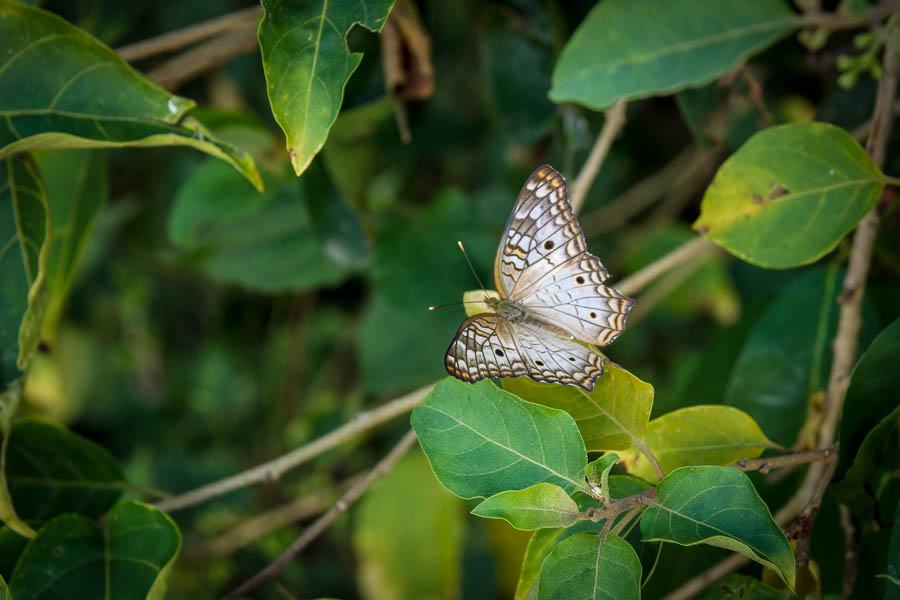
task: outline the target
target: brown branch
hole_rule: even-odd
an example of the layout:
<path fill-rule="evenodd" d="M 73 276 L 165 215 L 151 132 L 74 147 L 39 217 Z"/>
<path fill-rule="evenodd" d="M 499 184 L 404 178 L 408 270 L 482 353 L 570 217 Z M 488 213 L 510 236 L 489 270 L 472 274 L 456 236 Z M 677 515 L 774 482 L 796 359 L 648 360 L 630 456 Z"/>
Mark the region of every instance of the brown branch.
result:
<path fill-rule="evenodd" d="M 749 560 L 745 555 L 734 553 L 708 570 L 693 578 L 668 595 L 664 596 L 663 600 L 686 600 L 698 593 L 706 589 L 712 584 L 722 578 L 746 564 Z"/>
<path fill-rule="evenodd" d="M 249 24 L 255 26 L 256 20 L 262 15 L 262 7 L 256 6 L 228 14 L 181 29 L 119 48 L 115 51 L 125 60 L 129 62 L 135 62 L 162 53 L 174 51 L 206 39 L 240 28 Z"/>
<path fill-rule="evenodd" d="M 225 596 L 222 600 L 232 600 L 241 596 L 254 589 L 264 582 L 277 577 L 294 557 L 314 540 L 339 516 L 348 510 L 350 506 L 362 496 L 375 481 L 387 475 L 399 460 L 416 442 L 415 431 L 409 430 L 404 436 L 376 466 L 348 491 L 324 514 L 308 528 L 273 562 Z"/>
<path fill-rule="evenodd" d="M 814 462 L 830 462 L 835 460 L 836 456 L 836 448 L 833 446 L 822 449 L 800 452 L 764 458 L 748 459 L 742 459 L 729 466 L 742 471 L 757 471 L 761 473 L 767 473 L 772 469 L 794 466 Z"/>
<path fill-rule="evenodd" d="M 857 572 L 855 541 L 856 534 L 850 510 L 845 504 L 839 504 L 841 526 L 844 533 L 844 569 L 842 585 L 842 598 L 848 598 L 853 591 Z"/>
<path fill-rule="evenodd" d="M 606 120 L 598 137 L 578 175 L 569 187 L 569 198 L 575 213 L 579 213 L 586 198 L 587 194 L 601 167 L 615 138 L 624 126 L 626 118 L 625 112 L 626 102 L 620 99 L 605 112 Z"/>
<path fill-rule="evenodd" d="M 377 408 L 357 414 L 352 420 L 329 433 L 280 457 L 214 483 L 208 484 L 187 493 L 159 502 L 155 507 L 166 512 L 172 512 L 200 504 L 208 500 L 254 484 L 276 481 L 284 473 L 317 456 L 349 440 L 359 434 L 409 411 L 420 402 L 431 390 L 435 384 L 430 384 L 411 393 L 389 402 Z"/>
<path fill-rule="evenodd" d="M 619 514 L 635 508 L 653 503 L 656 497 L 657 491 L 655 487 L 627 497 L 619 499 L 604 499 L 602 507 L 592 507 L 578 513 L 578 518 L 597 522 L 604 519 L 609 519 L 608 524 Z"/>
<path fill-rule="evenodd" d="M 225 63 L 237 55 L 250 52 L 256 49 L 258 44 L 255 23 L 249 23 L 212 39 L 176 56 L 148 73 L 148 77 L 158 82 L 164 87 L 170 90 L 175 90 L 186 82 Z"/>

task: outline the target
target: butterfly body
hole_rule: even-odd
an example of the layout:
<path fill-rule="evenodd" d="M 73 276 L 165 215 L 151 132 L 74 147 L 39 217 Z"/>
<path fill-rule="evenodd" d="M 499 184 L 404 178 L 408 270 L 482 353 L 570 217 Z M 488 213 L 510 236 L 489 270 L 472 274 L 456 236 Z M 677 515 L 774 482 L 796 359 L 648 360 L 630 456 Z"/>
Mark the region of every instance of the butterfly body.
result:
<path fill-rule="evenodd" d="M 633 300 L 602 284 L 609 276 L 599 259 L 587 252 L 584 237 L 567 197 L 565 182 L 561 175 L 548 165 L 537 169 L 525 183 L 509 219 L 496 257 L 494 270 L 498 296 L 485 298 L 485 302 L 491 311 L 472 316 L 461 325 L 445 356 L 445 366 L 450 374 L 465 381 L 473 382 L 488 377 L 528 376 L 536 380 L 573 385 L 591 391 L 595 380 L 603 373 L 602 357 L 577 342 L 606 346 L 621 333 Z"/>

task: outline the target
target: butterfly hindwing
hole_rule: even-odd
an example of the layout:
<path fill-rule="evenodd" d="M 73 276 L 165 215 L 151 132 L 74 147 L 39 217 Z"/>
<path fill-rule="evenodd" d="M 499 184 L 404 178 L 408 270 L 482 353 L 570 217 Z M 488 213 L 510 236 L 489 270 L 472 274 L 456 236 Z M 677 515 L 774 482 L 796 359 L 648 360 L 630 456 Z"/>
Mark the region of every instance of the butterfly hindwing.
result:
<path fill-rule="evenodd" d="M 496 314 L 482 313 L 466 320 L 460 327 L 445 356 L 445 366 L 450 374 L 465 381 L 473 382 L 490 377 L 510 377 L 527 375 L 536 381 L 576 385 L 589 391 L 593 389 L 594 380 L 603 373 L 602 357 L 572 341 L 560 339 L 545 332 L 507 321 Z"/>

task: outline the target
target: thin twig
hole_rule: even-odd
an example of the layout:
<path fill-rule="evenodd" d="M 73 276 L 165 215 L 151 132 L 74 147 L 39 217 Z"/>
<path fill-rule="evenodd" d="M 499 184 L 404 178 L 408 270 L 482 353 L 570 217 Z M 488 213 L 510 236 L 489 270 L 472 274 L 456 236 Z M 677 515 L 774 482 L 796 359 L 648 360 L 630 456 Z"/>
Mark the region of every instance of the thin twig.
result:
<path fill-rule="evenodd" d="M 668 595 L 664 596 L 663 600 L 686 600 L 698 593 L 708 588 L 713 583 L 749 562 L 749 559 L 745 555 L 734 553 L 708 570 L 693 578 Z"/>
<path fill-rule="evenodd" d="M 258 44 L 255 23 L 249 23 L 212 39 L 176 56 L 148 73 L 148 77 L 156 81 L 169 90 L 175 90 L 186 82 L 212 69 L 225 63 L 237 55 L 255 50 Z"/>
<path fill-rule="evenodd" d="M 742 471 L 757 471 L 761 473 L 767 473 L 772 469 L 780 468 L 804 464 L 812 462 L 829 462 L 835 460 L 836 456 L 836 449 L 834 446 L 816 450 L 800 452 L 764 458 L 748 459 L 742 459 L 729 466 Z"/>
<path fill-rule="evenodd" d="M 628 497 L 617 499 L 608 499 L 599 507 L 591 507 L 578 514 L 579 518 L 596 522 L 606 519 L 611 520 L 620 514 L 631 509 L 652 503 L 656 497 L 657 492 L 656 488 L 648 488 L 648 489 Z"/>
<path fill-rule="evenodd" d="M 703 263 L 708 256 L 701 254 L 695 256 L 693 261 L 682 264 L 667 273 L 654 285 L 641 295 L 640 302 L 636 304 L 630 312 L 628 319 L 628 324 L 633 327 L 635 323 L 639 322 L 647 315 L 661 302 L 682 285 Z"/>
<path fill-rule="evenodd" d="M 848 598 L 853 591 L 857 572 L 855 543 L 856 534 L 851 513 L 849 507 L 843 504 L 839 504 L 841 526 L 844 533 L 844 569 L 842 585 L 842 598 Z"/>
<path fill-rule="evenodd" d="M 811 12 L 805 14 L 797 20 L 797 25 L 801 27 L 814 27 L 833 31 L 847 29 L 851 29 L 873 24 L 881 21 L 895 11 L 900 9 L 900 0 L 885 0 L 861 16 L 857 17 L 824 12 Z"/>
<path fill-rule="evenodd" d="M 259 6 L 255 6 L 231 13 L 181 29 L 119 48 L 115 51 L 125 60 L 129 62 L 135 62 L 158 54 L 177 50 L 198 42 L 249 24 L 254 24 L 261 15 L 263 9 Z"/>
<path fill-rule="evenodd" d="M 698 236 L 628 277 L 619 282 L 615 285 L 616 289 L 627 295 L 633 295 L 638 291 L 644 288 L 653 280 L 664 273 L 699 256 L 716 251 L 716 246 L 704 238 Z"/>
<path fill-rule="evenodd" d="M 431 390 L 435 384 L 430 384 L 411 393 L 391 401 L 375 409 L 357 414 L 352 420 L 329 433 L 280 457 L 224 479 L 201 487 L 181 495 L 163 501 L 157 504 L 157 508 L 166 512 L 172 512 L 196 505 L 238 489 L 259 483 L 276 481 L 284 473 L 365 431 L 412 410 Z"/>
<path fill-rule="evenodd" d="M 606 111 L 606 119 L 602 129 L 583 166 L 578 175 L 569 187 L 569 199 L 576 214 L 580 212 L 588 192 L 596 177 L 602 164 L 603 163 L 614 140 L 625 124 L 625 101 L 619 100 Z"/>
<path fill-rule="evenodd" d="M 324 514 L 308 528 L 273 562 L 224 597 L 223 600 L 232 600 L 241 596 L 254 589 L 264 582 L 278 576 L 292 559 L 315 539 L 339 516 L 348 510 L 351 505 L 363 495 L 376 480 L 387 475 L 399 460 L 416 442 L 415 431 L 409 430 L 404 436 L 376 466 L 348 491 Z"/>

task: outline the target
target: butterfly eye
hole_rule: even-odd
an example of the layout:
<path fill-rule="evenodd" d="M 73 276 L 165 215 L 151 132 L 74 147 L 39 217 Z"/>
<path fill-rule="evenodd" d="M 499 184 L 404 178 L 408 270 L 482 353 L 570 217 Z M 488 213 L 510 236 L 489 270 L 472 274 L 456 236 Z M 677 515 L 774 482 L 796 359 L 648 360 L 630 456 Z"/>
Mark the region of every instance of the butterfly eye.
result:
<path fill-rule="evenodd" d="M 579 284 L 583 284 L 585 281 L 584 277 L 579 275 L 579 276 L 576 277 L 576 282 Z"/>
<path fill-rule="evenodd" d="M 544 248 L 547 250 L 551 250 L 554 246 L 555 245 L 553 241 L 551 240 L 549 240 L 544 243 Z"/>
<path fill-rule="evenodd" d="M 505 356 L 502 350 L 497 349 L 496 351 L 495 349 L 495 354 L 499 357 Z"/>

